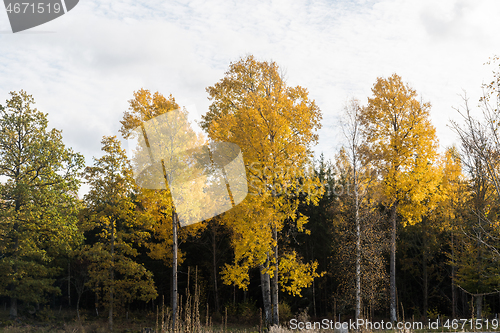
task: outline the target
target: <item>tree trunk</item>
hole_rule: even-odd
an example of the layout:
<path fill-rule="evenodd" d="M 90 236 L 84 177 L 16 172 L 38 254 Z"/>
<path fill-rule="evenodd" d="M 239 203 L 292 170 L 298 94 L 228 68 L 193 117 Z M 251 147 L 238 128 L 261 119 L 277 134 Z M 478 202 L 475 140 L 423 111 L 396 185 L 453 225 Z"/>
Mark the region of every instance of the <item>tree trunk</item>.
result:
<path fill-rule="evenodd" d="M 10 300 L 10 318 L 16 318 L 17 316 L 17 309 L 18 311 L 17 304 L 17 298 L 15 297 L 11 297 Z"/>
<path fill-rule="evenodd" d="M 68 304 L 70 308 L 71 306 L 71 287 L 70 289 L 71 283 L 71 275 L 70 266 L 70 262 L 68 259 Z"/>
<path fill-rule="evenodd" d="M 392 225 L 391 236 L 390 266 L 390 319 L 393 323 L 397 321 L 396 308 L 397 304 L 396 303 L 396 244 L 397 222 L 397 201 L 391 206 L 391 221 Z"/>
<path fill-rule="evenodd" d="M 476 319 L 482 319 L 482 310 L 483 296 L 481 295 L 477 296 L 476 297 Z"/>
<path fill-rule="evenodd" d="M 359 214 L 359 199 L 357 179 L 356 161 L 356 157 L 353 155 L 354 188 L 355 202 L 355 213 L 356 235 L 356 287 L 355 296 L 356 300 L 355 311 L 355 319 L 360 318 L 361 310 L 361 230 Z"/>
<path fill-rule="evenodd" d="M 82 293 L 78 293 L 78 295 L 76 307 L 78 321 L 81 323 L 80 313 L 79 310 L 79 306 Z"/>
<path fill-rule="evenodd" d="M 17 298 L 16 293 L 17 295 L 15 284 L 11 284 L 10 287 L 11 291 L 13 291 L 14 296 L 12 296 L 11 295 L 10 302 L 10 318 L 12 319 L 17 318 L 18 313 Z M 17 265 L 18 255 L 19 243 L 19 239 L 16 235 L 15 239 L 14 252 L 14 262 L 13 269 L 14 273 L 17 273 Z M 21 205 L 20 204 L 20 200 L 16 198 L 16 203 L 15 210 L 16 214 L 20 209 Z M 19 224 L 15 221 L 13 228 L 16 233 L 17 233 L 19 228 Z"/>
<path fill-rule="evenodd" d="M 482 282 L 482 278 L 481 274 L 482 270 L 482 243 L 481 245 L 482 234 L 480 230 L 477 236 L 478 237 L 477 244 L 478 249 L 476 262 L 477 266 L 476 270 L 477 270 L 478 277 L 477 284 L 477 293 L 481 292 Z M 483 297 L 481 294 L 480 296 L 476 296 L 476 319 L 481 319 L 482 317 L 482 303 Z M 478 223 L 480 229 L 481 227 L 481 216 L 478 216 Z"/>
<path fill-rule="evenodd" d="M 278 284 L 278 252 L 277 235 L 277 231 L 276 227 L 273 227 L 273 238 L 276 245 L 275 246 L 274 251 L 275 267 L 275 271 L 273 276 L 272 285 L 272 295 L 273 317 L 273 324 L 275 325 L 279 325 L 279 304 L 278 293 L 279 289 Z"/>
<path fill-rule="evenodd" d="M 99 303 L 98 295 L 99 294 L 95 293 L 95 305 L 96 317 L 100 316 L 99 315 L 98 309 Z"/>
<path fill-rule="evenodd" d="M 111 286 L 110 291 L 109 302 L 108 326 L 110 331 L 113 331 L 113 322 L 114 290 L 114 222 L 111 222 L 111 257 L 110 276 L 110 280 Z"/>
<path fill-rule="evenodd" d="M 172 307 L 173 315 L 172 328 L 175 332 L 176 319 L 177 309 L 177 252 L 178 248 L 177 235 L 177 215 L 173 206 L 172 208 L 172 213 L 173 247 L 173 257 L 172 280 Z"/>
<path fill-rule="evenodd" d="M 212 240 L 213 260 L 213 268 L 214 288 L 215 308 L 218 313 L 219 310 L 219 299 L 218 292 L 217 275 L 217 271 L 216 250 L 216 234 L 213 230 L 212 237 L 213 235 Z"/>
<path fill-rule="evenodd" d="M 428 247 L 427 236 L 425 232 L 424 233 L 424 247 L 422 265 L 423 265 L 422 269 L 423 279 L 423 307 L 424 321 L 427 321 L 428 303 L 428 277 L 427 256 L 428 258 L 427 251 L 427 245 Z"/>
<path fill-rule="evenodd" d="M 265 266 L 263 265 L 260 266 L 261 286 L 261 287 L 263 298 L 264 313 L 266 325 L 271 323 L 271 297 L 270 284 L 270 280 L 269 273 L 265 272 L 268 266 L 269 260 L 268 258 Z"/>
<path fill-rule="evenodd" d="M 456 296 L 455 279 L 455 275 L 454 254 L 454 234 L 452 229 L 451 238 L 451 259 L 452 263 L 451 270 L 451 277 L 452 301 L 452 319 L 456 319 L 456 313 L 457 303 Z"/>
<path fill-rule="evenodd" d="M 314 317 L 317 317 L 316 306 L 315 288 L 315 283 L 313 278 L 312 284 L 312 288 L 313 304 L 313 311 Z"/>

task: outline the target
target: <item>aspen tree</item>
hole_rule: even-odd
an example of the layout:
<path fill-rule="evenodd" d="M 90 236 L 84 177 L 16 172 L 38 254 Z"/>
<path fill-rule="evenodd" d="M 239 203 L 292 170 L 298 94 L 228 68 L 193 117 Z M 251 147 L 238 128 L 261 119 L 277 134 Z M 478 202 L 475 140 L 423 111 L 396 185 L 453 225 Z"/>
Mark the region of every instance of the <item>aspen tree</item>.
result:
<path fill-rule="evenodd" d="M 242 150 L 246 166 L 249 185 L 249 194 L 244 202 L 225 214 L 225 220 L 231 227 L 234 233 L 233 241 L 235 260 L 233 265 L 227 265 L 223 273 L 225 283 L 233 283 L 243 288 L 248 287 L 248 271 L 250 267 L 260 267 L 265 319 L 269 323 L 278 324 L 278 293 L 280 284 L 282 290 L 295 294 L 300 294 L 301 289 L 311 284 L 315 275 L 316 263 L 303 263 L 296 253 L 279 248 L 280 233 L 285 223 L 295 223 L 301 232 L 308 219 L 297 212 L 299 202 L 303 199 L 316 203 L 323 190 L 317 180 L 307 176 L 305 171 L 312 156 L 311 148 L 317 141 L 318 137 L 315 131 L 320 128 L 321 112 L 304 87 L 288 87 L 277 64 L 273 62 L 259 62 L 251 55 L 231 64 L 224 78 L 214 85 L 206 88 L 212 103 L 201 124 L 211 140 L 232 142 L 238 145 Z M 306 192 L 305 198 L 299 198 L 299 192 Z"/>
<path fill-rule="evenodd" d="M 389 211 L 389 218 L 391 222 L 390 277 L 390 321 L 397 321 L 396 310 L 396 251 L 398 215 L 403 216 L 403 224 L 419 222 L 422 216 L 428 208 L 425 204 L 425 198 L 436 184 L 436 178 L 428 168 L 436 159 L 437 142 L 435 130 L 429 119 L 430 103 L 421 102 L 417 100 L 417 93 L 397 75 L 393 74 L 390 78 L 379 78 L 372 89 L 373 97 L 368 99 L 368 105 L 362 110 L 361 119 L 364 133 L 366 137 L 365 158 L 371 162 L 382 178 L 380 189 L 383 202 Z"/>

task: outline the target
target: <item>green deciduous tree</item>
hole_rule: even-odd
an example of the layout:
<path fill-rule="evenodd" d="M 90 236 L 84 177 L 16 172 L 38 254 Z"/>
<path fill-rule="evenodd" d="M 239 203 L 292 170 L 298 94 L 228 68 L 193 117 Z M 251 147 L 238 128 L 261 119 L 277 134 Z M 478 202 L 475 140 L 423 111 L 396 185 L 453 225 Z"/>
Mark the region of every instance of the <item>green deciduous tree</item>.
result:
<path fill-rule="evenodd" d="M 89 193 L 85 197 L 86 208 L 83 212 L 83 227 L 86 232 L 88 243 L 85 248 L 85 257 L 90 261 L 88 285 L 98 294 L 108 307 L 109 311 L 109 328 L 113 329 L 113 311 L 116 305 L 129 303 L 135 299 L 147 301 L 157 296 L 151 272 L 147 271 L 145 267 L 134 259 L 138 254 L 137 246 L 144 245 L 150 236 L 148 229 L 149 219 L 136 206 L 134 199 L 135 193 L 135 186 L 130 166 L 124 151 L 116 137 L 104 137 L 102 141 L 102 150 L 106 153 L 100 158 L 95 160 L 94 166 L 85 168 L 85 178 L 90 187 Z"/>
<path fill-rule="evenodd" d="M 78 200 L 76 195 L 79 184 L 77 173 L 83 166 L 84 161 L 82 156 L 65 147 L 62 141 L 61 131 L 54 129 L 49 130 L 47 116 L 33 107 L 34 99 L 25 92 L 10 92 L 11 97 L 4 105 L 0 105 L 0 176 L 5 177 L 6 181 L 0 185 L 0 295 L 5 295 L 11 298 L 10 316 L 17 317 L 17 300 L 32 303 L 41 303 L 45 293 L 59 293 L 59 289 L 53 285 L 55 274 L 60 271 L 54 264 L 54 259 L 67 254 L 73 246 L 79 243 L 82 239 L 77 227 Z"/>

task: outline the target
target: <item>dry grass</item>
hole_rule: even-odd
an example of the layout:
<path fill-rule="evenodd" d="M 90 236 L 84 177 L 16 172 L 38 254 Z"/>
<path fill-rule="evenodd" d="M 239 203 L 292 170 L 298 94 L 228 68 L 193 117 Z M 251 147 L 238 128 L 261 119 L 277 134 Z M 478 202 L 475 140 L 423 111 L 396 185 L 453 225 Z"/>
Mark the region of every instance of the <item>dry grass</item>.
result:
<path fill-rule="evenodd" d="M 165 307 L 163 298 L 161 307 L 157 307 L 156 316 L 154 317 L 145 318 L 139 322 L 136 320 L 122 322 L 118 320 L 115 321 L 114 332 L 125 333 L 213 333 L 217 332 L 248 333 L 258 333 L 264 331 L 258 327 L 252 328 L 228 328 L 227 323 L 228 314 L 226 308 L 222 320 L 222 324 L 218 325 L 214 325 L 210 316 L 206 315 L 202 323 L 200 312 L 199 291 L 196 277 L 194 296 L 191 296 L 188 289 L 185 299 L 181 296 L 178 301 L 179 307 L 176 315 L 175 326 L 173 328 L 172 308 Z M 65 324 L 63 321 L 58 324 L 51 323 L 46 325 L 42 324 L 27 322 L 7 323 L 8 327 L 2 327 L 2 322 L 0 317 L 0 333 L 70 333 L 99 333 L 109 332 L 108 327 L 107 320 L 84 321 L 80 323 L 71 319 L 66 315 L 60 313 L 58 317 L 64 317 Z M 207 303 L 206 309 L 207 315 L 209 308 Z M 7 314 L 2 317 L 8 318 Z M 85 319 L 85 314 L 81 316 Z M 4 320 L 3 325 L 7 324 Z"/>
<path fill-rule="evenodd" d="M 244 328 L 228 327 L 228 312 L 226 308 L 222 315 L 221 324 L 214 325 L 210 316 L 208 304 L 206 306 L 206 314 L 202 320 L 200 314 L 199 293 L 197 283 L 195 281 L 195 291 L 192 297 L 188 290 L 184 301 L 181 295 L 178 304 L 179 304 L 174 327 L 173 326 L 172 310 L 164 305 L 164 299 L 157 309 L 155 317 L 149 316 L 140 320 L 135 318 L 129 321 L 116 321 L 114 332 L 123 333 L 213 333 L 217 332 L 228 333 L 297 333 L 297 331 L 283 326 L 273 326 L 268 329 L 262 326 L 262 313 L 260 313 L 260 324 L 254 327 Z M 81 324 L 73 320 L 71 316 L 63 311 L 58 314 L 59 323 L 52 323 L 43 324 L 23 322 L 18 322 L 10 326 L 2 327 L 0 321 L 0 333 L 98 333 L 109 332 L 106 319 L 91 321 L 83 321 Z M 313 329 L 303 331 L 310 333 L 330 332 L 335 333 L 347 333 L 346 331 Z M 296 317 L 299 322 L 310 322 L 306 309 Z M 356 333 L 372 333 L 362 329 Z M 2 317 L 8 318 L 6 312 Z M 4 320 L 3 325 L 7 324 Z"/>

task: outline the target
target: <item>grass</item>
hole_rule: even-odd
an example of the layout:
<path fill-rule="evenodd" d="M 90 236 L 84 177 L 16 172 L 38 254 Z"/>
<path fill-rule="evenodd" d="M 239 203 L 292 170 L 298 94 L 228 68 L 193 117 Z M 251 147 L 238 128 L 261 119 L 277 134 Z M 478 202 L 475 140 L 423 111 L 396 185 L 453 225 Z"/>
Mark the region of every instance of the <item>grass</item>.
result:
<path fill-rule="evenodd" d="M 172 330 L 173 321 L 171 309 L 165 306 L 163 301 L 161 306 L 156 308 L 156 314 L 140 312 L 132 312 L 125 318 L 114 317 L 113 332 L 126 333 L 211 333 L 216 332 L 249 333 L 262 332 L 261 326 L 234 326 L 228 322 L 228 309 L 225 309 L 219 324 L 214 324 L 211 316 L 201 317 L 200 310 L 198 284 L 196 280 L 194 297 L 188 293 L 183 302 L 182 295 L 178 302 L 179 306 L 177 312 L 175 330 Z M 109 332 L 107 318 L 97 318 L 93 315 L 81 310 L 81 322 L 78 321 L 75 310 L 63 310 L 55 311 L 47 308 L 36 311 L 36 315 L 24 315 L 24 311 L 20 311 L 20 315 L 15 321 L 9 320 L 9 313 L 7 309 L 0 310 L 0 333 L 23 333 L 28 332 L 53 333 L 92 333 Z M 205 312 L 209 313 L 208 304 Z"/>
<path fill-rule="evenodd" d="M 109 332 L 107 318 L 102 317 L 98 318 L 89 312 L 81 311 L 82 323 L 78 321 L 75 309 L 55 311 L 46 308 L 37 312 L 36 316 L 27 314 L 21 311 L 19 317 L 14 321 L 9 319 L 9 310 L 0 310 L 0 333 L 29 333 L 33 332 L 48 333 L 63 333 L 67 332 L 76 333 L 92 333 Z M 259 326 L 228 324 L 227 308 L 219 322 L 214 324 L 212 318 L 206 316 L 200 317 L 199 297 L 195 291 L 195 297 L 188 295 L 184 303 L 181 296 L 176 319 L 176 333 L 211 333 L 215 332 L 248 333 L 260 333 Z M 171 309 L 162 304 L 155 313 L 133 312 L 129 313 L 128 319 L 121 317 L 114 317 L 114 332 L 125 333 L 173 333 L 172 326 Z"/>
<path fill-rule="evenodd" d="M 0 327 L 0 333 L 64 333 L 68 332 L 75 333 L 93 333 L 108 332 L 107 322 L 104 319 L 92 322 L 85 322 L 81 325 L 75 322 L 61 325 L 49 324 L 17 324 L 13 326 Z M 258 333 L 259 331 L 258 327 L 250 327 L 228 326 L 225 330 L 223 325 L 215 325 L 208 328 L 202 327 L 199 333 L 213 333 L 217 332 L 236 333 Z M 125 333 L 141 333 L 146 332 L 151 333 L 156 332 L 154 325 L 145 325 L 135 324 L 117 323 L 115 326 L 114 332 Z M 183 328 L 180 332 L 187 332 Z"/>

